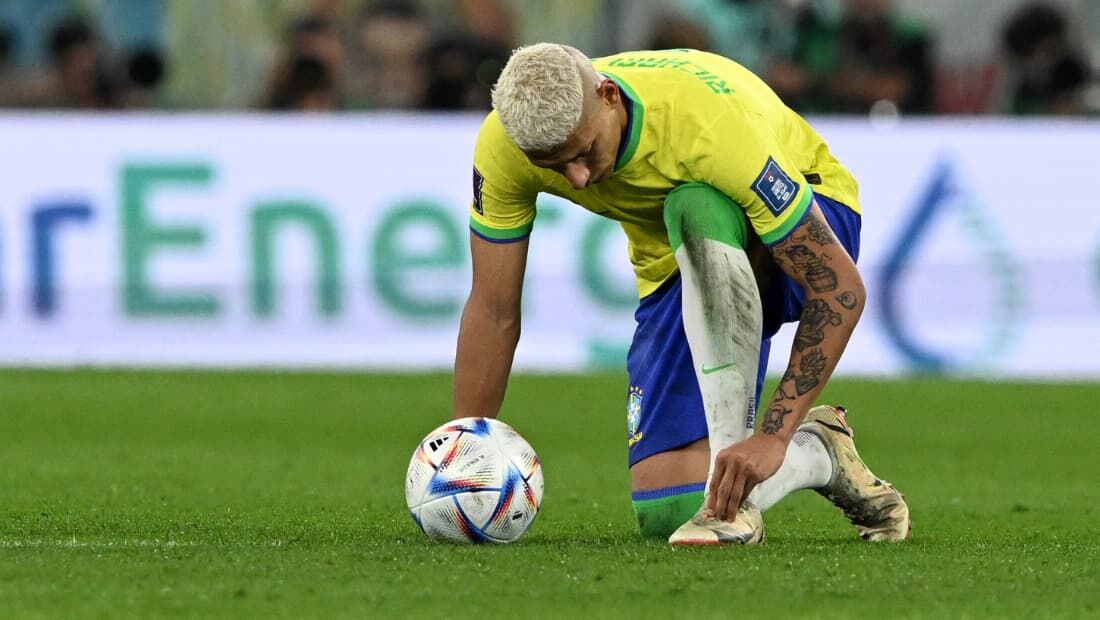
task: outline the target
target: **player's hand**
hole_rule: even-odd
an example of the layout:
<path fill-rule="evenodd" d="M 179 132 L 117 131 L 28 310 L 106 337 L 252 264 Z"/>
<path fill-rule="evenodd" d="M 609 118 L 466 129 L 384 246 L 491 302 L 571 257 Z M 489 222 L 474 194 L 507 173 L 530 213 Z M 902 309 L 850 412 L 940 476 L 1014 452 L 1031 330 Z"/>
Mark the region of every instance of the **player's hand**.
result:
<path fill-rule="evenodd" d="M 774 475 L 784 461 L 787 447 L 782 439 L 774 435 L 754 434 L 748 439 L 724 449 L 718 453 L 707 499 L 707 509 L 714 516 L 723 520 L 733 520 L 741 504 L 756 485 Z"/>

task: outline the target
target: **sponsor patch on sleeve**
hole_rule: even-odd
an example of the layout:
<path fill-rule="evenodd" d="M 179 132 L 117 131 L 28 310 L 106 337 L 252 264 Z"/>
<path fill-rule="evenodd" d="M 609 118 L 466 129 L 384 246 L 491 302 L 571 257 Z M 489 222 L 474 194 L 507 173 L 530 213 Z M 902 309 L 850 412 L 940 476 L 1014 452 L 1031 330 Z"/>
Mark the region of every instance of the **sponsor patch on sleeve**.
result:
<path fill-rule="evenodd" d="M 473 208 L 478 214 L 483 215 L 482 194 L 482 190 L 484 182 L 484 178 L 475 167 L 473 170 Z"/>
<path fill-rule="evenodd" d="M 784 172 L 773 158 L 769 157 L 765 166 L 753 184 L 752 189 L 768 207 L 774 215 L 779 215 L 792 204 L 799 191 L 800 186 L 796 183 Z"/>

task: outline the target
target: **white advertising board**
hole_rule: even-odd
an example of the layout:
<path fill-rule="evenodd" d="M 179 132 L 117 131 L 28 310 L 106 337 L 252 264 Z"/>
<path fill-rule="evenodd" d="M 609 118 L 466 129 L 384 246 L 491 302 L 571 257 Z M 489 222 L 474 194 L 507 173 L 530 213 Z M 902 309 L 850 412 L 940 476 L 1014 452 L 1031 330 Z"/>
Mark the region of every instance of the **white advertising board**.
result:
<path fill-rule="evenodd" d="M 96 365 L 329 368 L 381 370 L 446 369 L 452 364 L 458 319 L 469 283 L 467 215 L 473 142 L 480 118 L 393 115 L 323 118 L 250 116 L 82 116 L 0 115 L 0 364 L 11 366 Z M 1090 202 L 1088 184 L 1100 169 L 1100 123 L 925 121 L 878 129 L 860 121 L 815 122 L 835 152 L 859 177 L 864 211 L 860 264 L 871 297 L 838 373 L 879 375 L 924 370 L 1016 376 L 1100 377 L 1100 211 Z M 621 365 L 631 335 L 636 301 L 623 237 L 616 224 L 553 197 L 543 197 L 532 238 L 518 369 L 554 371 Z M 782 369 L 792 330 L 787 329 L 772 347 L 772 369 Z"/>

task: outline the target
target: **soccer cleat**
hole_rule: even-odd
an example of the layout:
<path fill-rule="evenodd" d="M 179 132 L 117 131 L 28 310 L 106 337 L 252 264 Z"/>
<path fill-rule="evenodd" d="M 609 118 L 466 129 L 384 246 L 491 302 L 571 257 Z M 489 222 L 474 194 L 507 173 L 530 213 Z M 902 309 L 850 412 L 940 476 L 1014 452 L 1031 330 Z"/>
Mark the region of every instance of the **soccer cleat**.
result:
<path fill-rule="evenodd" d="M 902 494 L 891 484 L 875 476 L 860 458 L 854 444 L 853 432 L 846 420 L 846 412 L 842 407 L 819 406 L 811 409 L 799 429 L 815 434 L 822 440 L 833 464 L 833 474 L 826 486 L 815 490 L 841 509 L 855 527 L 863 539 L 874 542 L 898 542 L 908 539 L 911 527 L 908 507 Z"/>
<path fill-rule="evenodd" d="M 744 501 L 734 521 L 724 521 L 708 515 L 705 507 L 701 508 L 692 519 L 681 526 L 669 537 L 668 542 L 674 545 L 758 544 L 764 542 L 766 537 L 761 512 L 753 503 Z"/>

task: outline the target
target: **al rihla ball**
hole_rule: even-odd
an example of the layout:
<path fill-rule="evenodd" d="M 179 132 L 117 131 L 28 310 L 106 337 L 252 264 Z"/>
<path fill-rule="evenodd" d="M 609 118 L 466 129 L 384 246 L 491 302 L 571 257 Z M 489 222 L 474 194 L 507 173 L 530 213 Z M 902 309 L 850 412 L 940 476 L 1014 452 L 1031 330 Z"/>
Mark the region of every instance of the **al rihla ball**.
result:
<path fill-rule="evenodd" d="M 508 424 L 492 418 L 470 417 L 450 421 L 430 432 L 420 443 L 413 454 L 406 477 L 406 501 L 413 518 L 424 533 L 433 540 L 463 543 L 505 543 L 515 541 L 527 531 L 538 513 L 543 494 L 543 476 L 539 459 L 531 445 Z"/>

